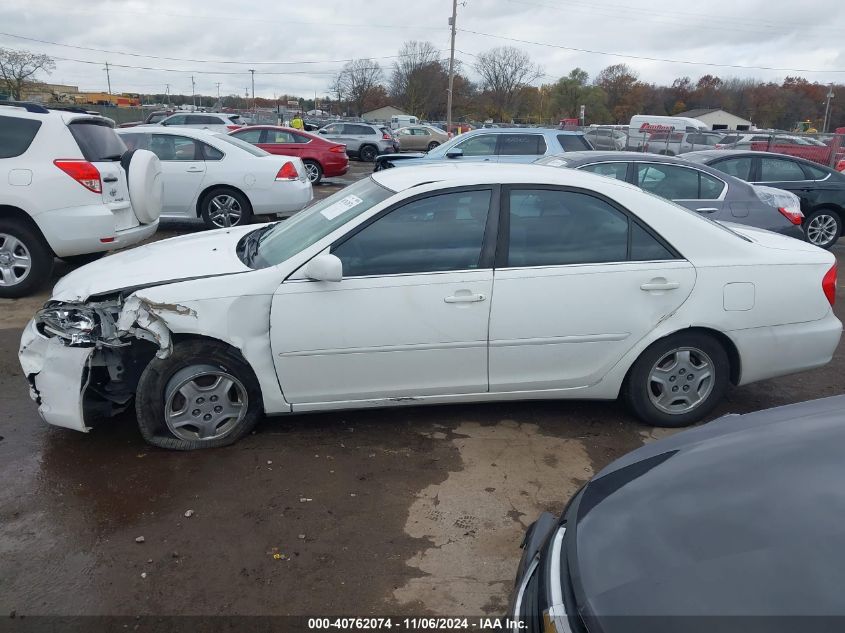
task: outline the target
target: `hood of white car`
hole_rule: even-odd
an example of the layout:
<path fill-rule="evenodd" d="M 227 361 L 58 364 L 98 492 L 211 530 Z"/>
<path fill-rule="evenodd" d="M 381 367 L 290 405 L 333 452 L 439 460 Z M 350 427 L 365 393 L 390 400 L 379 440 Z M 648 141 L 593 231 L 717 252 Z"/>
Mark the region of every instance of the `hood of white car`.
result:
<path fill-rule="evenodd" d="M 166 239 L 110 255 L 73 271 L 58 282 L 53 291 L 53 300 L 74 302 L 83 301 L 94 295 L 98 295 L 126 289 L 146 287 L 184 280 L 251 271 L 236 255 L 236 246 L 242 236 L 261 227 L 262 225 L 247 226 L 215 230 Z"/>

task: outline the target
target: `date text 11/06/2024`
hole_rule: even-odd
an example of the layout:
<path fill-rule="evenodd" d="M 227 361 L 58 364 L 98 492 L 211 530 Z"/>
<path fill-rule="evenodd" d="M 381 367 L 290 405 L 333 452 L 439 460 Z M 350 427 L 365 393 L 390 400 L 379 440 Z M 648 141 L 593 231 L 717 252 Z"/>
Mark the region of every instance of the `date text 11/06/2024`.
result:
<path fill-rule="evenodd" d="M 443 618 L 433 617 L 395 618 L 366 617 L 362 618 L 308 618 L 308 630 L 329 630 L 333 629 L 348 630 L 375 630 L 386 629 L 439 631 L 454 630 L 481 630 L 506 631 L 521 630 L 526 628 L 526 623 L 505 618 L 488 617 L 474 618 Z"/>

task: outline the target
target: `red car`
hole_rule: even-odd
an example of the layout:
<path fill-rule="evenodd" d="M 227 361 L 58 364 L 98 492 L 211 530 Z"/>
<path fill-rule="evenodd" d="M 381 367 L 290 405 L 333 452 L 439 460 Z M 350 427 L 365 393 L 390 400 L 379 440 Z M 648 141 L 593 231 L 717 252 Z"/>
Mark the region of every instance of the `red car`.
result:
<path fill-rule="evenodd" d="M 341 176 L 347 173 L 349 160 L 345 145 L 333 142 L 305 131 L 279 126 L 247 126 L 229 134 L 257 146 L 272 154 L 300 157 L 302 159 L 307 171 L 308 178 L 312 184 L 318 184 L 323 177 Z"/>

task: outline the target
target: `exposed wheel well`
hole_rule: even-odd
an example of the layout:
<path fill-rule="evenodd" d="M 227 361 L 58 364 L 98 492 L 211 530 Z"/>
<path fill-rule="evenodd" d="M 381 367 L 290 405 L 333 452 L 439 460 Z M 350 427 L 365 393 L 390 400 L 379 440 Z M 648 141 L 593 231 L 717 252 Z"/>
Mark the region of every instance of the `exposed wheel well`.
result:
<path fill-rule="evenodd" d="M 251 209 L 251 202 L 247 194 L 243 191 L 235 186 L 223 184 L 221 185 L 211 185 L 205 188 L 200 194 L 197 199 L 196 206 L 196 214 L 198 218 L 202 216 L 202 204 L 208 193 L 214 190 L 226 190 L 233 191 L 243 196 L 247 201 Z"/>
<path fill-rule="evenodd" d="M 16 220 L 27 226 L 39 235 L 49 250 L 55 254 L 38 226 L 31 216 L 25 211 L 17 207 L 9 205 L 0 205 L 0 218 L 8 218 Z"/>

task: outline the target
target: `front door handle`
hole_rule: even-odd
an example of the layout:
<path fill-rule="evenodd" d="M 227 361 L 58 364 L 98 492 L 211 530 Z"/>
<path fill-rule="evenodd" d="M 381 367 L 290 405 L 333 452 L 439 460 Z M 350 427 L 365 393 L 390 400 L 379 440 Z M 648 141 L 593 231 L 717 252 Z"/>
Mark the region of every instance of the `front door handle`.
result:
<path fill-rule="evenodd" d="M 641 284 L 640 288 L 644 291 L 665 291 L 677 289 L 681 285 L 677 282 L 669 281 L 662 278 L 657 278 L 645 283 Z"/>
<path fill-rule="evenodd" d="M 701 208 L 697 208 L 696 211 L 700 213 L 707 213 L 705 214 L 715 213 L 719 211 L 719 208 L 711 207 L 705 207 Z"/>
<path fill-rule="evenodd" d="M 444 298 L 444 302 L 449 303 L 465 303 L 480 302 L 485 300 L 486 296 L 483 294 L 458 294 L 450 296 Z"/>
<path fill-rule="evenodd" d="M 186 171 L 190 173 L 199 173 L 205 170 L 195 167 L 189 167 Z"/>

